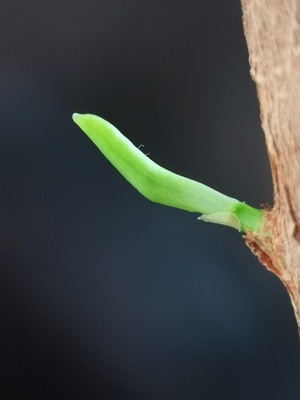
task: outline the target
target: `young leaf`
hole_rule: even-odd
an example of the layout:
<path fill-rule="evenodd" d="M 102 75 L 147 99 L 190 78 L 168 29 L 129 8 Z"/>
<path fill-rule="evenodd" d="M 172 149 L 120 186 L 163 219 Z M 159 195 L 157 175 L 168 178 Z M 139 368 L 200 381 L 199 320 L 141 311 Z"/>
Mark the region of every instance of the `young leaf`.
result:
<path fill-rule="evenodd" d="M 74 113 L 73 118 L 74 122 L 82 129 L 104 155 L 129 182 L 142 194 L 151 201 L 189 211 L 203 214 L 201 218 L 204 221 L 212 222 L 230 226 L 243 231 L 247 230 L 256 231 L 260 229 L 262 215 L 262 211 L 251 207 L 233 198 L 227 196 L 203 184 L 176 174 L 160 166 L 154 162 L 121 133 L 120 131 L 107 121 L 95 115 L 89 114 L 80 114 Z"/>

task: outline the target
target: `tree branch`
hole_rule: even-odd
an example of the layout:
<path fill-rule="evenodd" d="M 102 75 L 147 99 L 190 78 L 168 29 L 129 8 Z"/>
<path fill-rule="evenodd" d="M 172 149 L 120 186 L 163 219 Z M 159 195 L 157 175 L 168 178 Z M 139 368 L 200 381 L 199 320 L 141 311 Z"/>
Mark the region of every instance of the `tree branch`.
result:
<path fill-rule="evenodd" d="M 274 188 L 274 208 L 265 210 L 263 230 L 261 233 L 247 233 L 246 242 L 264 265 L 278 276 L 284 284 L 289 292 L 298 324 L 300 328 L 300 4 L 299 0 L 241 0 L 242 5 L 244 29 L 250 57 L 251 75 L 256 84 L 260 105 L 262 126 L 265 134 L 268 153 L 271 166 Z"/>

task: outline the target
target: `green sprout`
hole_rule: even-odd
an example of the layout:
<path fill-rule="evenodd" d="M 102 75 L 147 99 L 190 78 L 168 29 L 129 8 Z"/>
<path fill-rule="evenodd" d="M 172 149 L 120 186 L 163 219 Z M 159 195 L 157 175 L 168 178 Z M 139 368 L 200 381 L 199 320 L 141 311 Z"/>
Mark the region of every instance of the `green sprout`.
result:
<path fill-rule="evenodd" d="M 107 121 L 95 115 L 74 113 L 72 117 L 74 121 L 87 135 L 104 155 L 127 180 L 143 195 L 148 199 L 154 202 L 188 211 L 202 214 L 199 220 L 226 225 L 235 228 L 239 231 L 260 231 L 262 223 L 262 210 L 254 208 L 233 198 L 227 196 L 203 184 L 176 174 L 160 166 L 154 162 L 121 133 L 120 131 Z"/>

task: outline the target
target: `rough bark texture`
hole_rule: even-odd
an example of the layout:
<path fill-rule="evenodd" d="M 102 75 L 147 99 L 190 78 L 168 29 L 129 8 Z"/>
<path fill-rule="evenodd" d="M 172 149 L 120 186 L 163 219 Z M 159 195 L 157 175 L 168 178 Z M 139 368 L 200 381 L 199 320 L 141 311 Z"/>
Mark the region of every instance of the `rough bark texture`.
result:
<path fill-rule="evenodd" d="M 254 253 L 258 255 L 262 263 L 279 277 L 287 288 L 290 295 L 299 328 L 300 324 L 300 0 L 241 0 L 243 12 L 243 24 L 250 57 L 251 75 L 257 86 L 260 105 L 262 126 L 265 134 L 268 153 L 271 165 L 274 187 L 274 206 L 271 210 L 265 209 L 265 220 L 263 232 L 246 235 L 246 241 Z"/>

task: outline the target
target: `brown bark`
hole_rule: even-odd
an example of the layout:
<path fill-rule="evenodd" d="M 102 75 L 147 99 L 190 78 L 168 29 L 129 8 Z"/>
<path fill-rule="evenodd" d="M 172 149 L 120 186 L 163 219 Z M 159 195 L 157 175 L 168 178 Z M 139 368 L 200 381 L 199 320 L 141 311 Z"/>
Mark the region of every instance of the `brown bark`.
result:
<path fill-rule="evenodd" d="M 244 29 L 250 57 L 251 75 L 256 84 L 260 105 L 262 126 L 265 134 L 268 154 L 270 161 L 274 186 L 274 207 L 270 210 L 265 210 L 263 231 L 246 235 L 247 243 L 265 266 L 276 274 L 287 288 L 293 304 L 298 325 L 300 328 L 300 0 L 241 0 L 242 5 Z"/>

